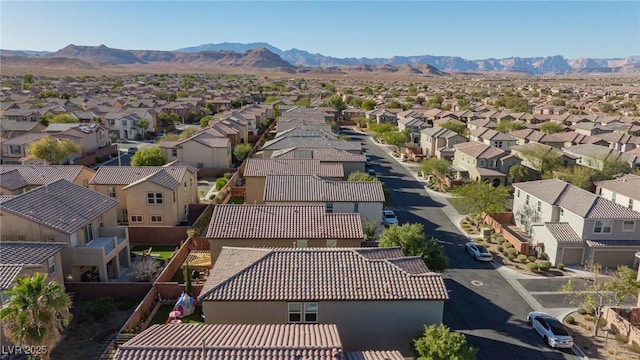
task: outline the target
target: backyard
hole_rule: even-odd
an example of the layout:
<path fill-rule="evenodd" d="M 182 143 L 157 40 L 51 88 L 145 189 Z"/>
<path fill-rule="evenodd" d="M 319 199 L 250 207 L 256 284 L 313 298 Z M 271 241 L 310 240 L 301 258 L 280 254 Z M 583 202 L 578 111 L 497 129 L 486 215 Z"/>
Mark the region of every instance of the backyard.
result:
<path fill-rule="evenodd" d="M 149 255 L 165 262 L 171 257 L 176 248 L 175 246 L 153 246 L 135 245 L 131 250 L 131 254 L 135 254 L 137 256 L 143 256 L 145 252 L 151 249 Z"/>
<path fill-rule="evenodd" d="M 174 305 L 161 305 L 151 321 L 149 325 L 156 324 L 166 324 L 169 317 L 169 313 L 174 310 Z M 200 324 L 204 323 L 202 316 L 202 307 L 197 305 L 192 315 L 186 316 L 181 319 L 182 323 L 196 323 Z"/>

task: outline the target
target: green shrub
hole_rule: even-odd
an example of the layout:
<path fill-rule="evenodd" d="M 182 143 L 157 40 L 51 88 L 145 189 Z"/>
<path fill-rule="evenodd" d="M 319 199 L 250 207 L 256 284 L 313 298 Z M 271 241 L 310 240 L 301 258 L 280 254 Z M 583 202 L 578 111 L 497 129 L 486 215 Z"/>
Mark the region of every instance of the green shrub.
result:
<path fill-rule="evenodd" d="M 565 317 L 564 321 L 569 324 L 574 324 L 575 322 L 575 320 L 573 316 L 569 316 Z"/>
<path fill-rule="evenodd" d="M 129 299 L 122 299 L 117 302 L 116 306 L 118 310 L 127 310 L 131 308 L 134 304 L 134 301 L 133 301 Z"/>
<path fill-rule="evenodd" d="M 90 302 L 87 308 L 88 313 L 96 320 L 99 321 L 104 320 L 111 311 L 113 307 L 113 299 L 110 297 L 100 297 L 95 299 Z"/>
<path fill-rule="evenodd" d="M 587 314 L 587 310 L 581 307 L 580 308 L 579 307 L 577 311 L 580 315 L 584 315 Z"/>
<path fill-rule="evenodd" d="M 517 250 L 515 248 L 511 247 L 512 248 L 507 248 L 506 250 L 508 254 L 511 258 L 515 258 L 517 254 Z"/>
<path fill-rule="evenodd" d="M 530 262 L 529 264 L 528 262 L 526 266 L 528 271 L 534 272 L 538 271 L 539 268 L 537 263 L 533 262 Z"/>
<path fill-rule="evenodd" d="M 640 353 L 640 345 L 634 341 L 633 340 L 632 344 L 627 345 L 626 347 L 630 350 L 636 353 Z"/>
<path fill-rule="evenodd" d="M 498 244 L 502 245 L 505 241 L 505 240 L 502 236 L 498 236 L 496 239 L 496 240 L 498 243 Z"/>
<path fill-rule="evenodd" d="M 600 318 L 598 322 L 598 326 L 601 328 L 605 327 L 607 325 L 607 321 L 604 317 L 600 317 Z M 626 342 L 628 342 L 628 337 L 627 340 Z"/>
<path fill-rule="evenodd" d="M 563 263 L 559 263 L 557 266 L 557 269 L 561 271 L 563 271 L 565 269 L 565 265 Z"/>
<path fill-rule="evenodd" d="M 216 189 L 217 190 L 219 191 L 227 184 L 228 180 L 229 179 L 223 178 L 218 178 L 215 183 Z"/>
<path fill-rule="evenodd" d="M 629 341 L 629 337 L 623 334 L 615 334 L 614 336 L 617 341 L 623 343 L 628 343 Z"/>
<path fill-rule="evenodd" d="M 545 260 L 539 260 L 538 263 L 539 267 L 541 271 L 549 271 L 551 267 L 551 263 L 549 261 Z"/>
<path fill-rule="evenodd" d="M 548 255 L 544 252 L 542 252 L 539 257 L 542 260 L 547 260 L 549 259 Z"/>
<path fill-rule="evenodd" d="M 534 262 L 536 261 L 536 257 L 534 256 L 529 256 L 528 259 L 529 262 Z"/>
<path fill-rule="evenodd" d="M 508 242 L 504 242 L 503 246 L 506 248 L 512 248 L 514 247 L 513 244 L 512 244 Z"/>
<path fill-rule="evenodd" d="M 498 252 L 502 253 L 504 251 L 504 247 L 502 246 L 498 246 L 497 248 Z"/>
<path fill-rule="evenodd" d="M 518 256 L 517 254 L 517 258 L 518 262 L 522 263 L 526 263 L 527 261 L 527 256 L 523 254 L 519 254 Z"/>
<path fill-rule="evenodd" d="M 234 175 L 230 172 L 225 172 L 227 173 L 224 173 L 223 177 L 228 180 L 229 179 Z"/>

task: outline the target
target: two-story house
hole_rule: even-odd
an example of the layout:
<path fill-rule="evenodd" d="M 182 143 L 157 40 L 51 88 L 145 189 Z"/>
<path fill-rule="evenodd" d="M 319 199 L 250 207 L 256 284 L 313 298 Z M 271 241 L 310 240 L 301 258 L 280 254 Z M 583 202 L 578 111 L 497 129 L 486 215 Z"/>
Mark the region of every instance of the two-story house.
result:
<path fill-rule="evenodd" d="M 364 236 L 361 216 L 357 213 L 327 213 L 325 205 L 244 205 L 225 205 L 215 205 L 206 236 L 210 243 L 211 261 L 215 262 L 223 246 L 248 247 L 359 247 Z"/>
<path fill-rule="evenodd" d="M 455 145 L 455 152 L 452 168 L 457 179 L 467 179 L 473 181 L 485 181 L 490 182 L 493 186 L 508 185 L 509 181 L 508 172 L 511 167 L 520 164 L 520 159 L 498 148 L 475 141 L 463 143 Z"/>
<path fill-rule="evenodd" d="M 532 243 L 548 255 L 551 262 L 555 265 L 562 263 L 568 265 L 597 263 L 605 267 L 614 267 L 620 265 L 633 265 L 636 251 L 640 251 L 640 213 L 584 190 L 558 179 L 514 183 L 514 200 L 513 209 L 516 225 L 531 234 Z"/>
<path fill-rule="evenodd" d="M 507 152 L 510 152 L 510 147 L 516 145 L 519 140 L 511 136 L 495 130 L 487 128 L 478 128 L 471 131 L 469 135 L 469 140 L 480 142 L 503 150 Z"/>
<path fill-rule="evenodd" d="M 603 181 L 598 181 L 593 184 L 596 186 L 596 194 L 611 201 L 640 213 L 640 176 L 632 174 L 627 174 L 615 179 Z"/>
<path fill-rule="evenodd" d="M 428 128 L 420 130 L 420 146 L 424 154 L 429 157 L 436 157 L 452 161 L 455 151 L 454 145 L 468 141 L 466 138 L 453 131 L 435 125 L 433 128 Z"/>
<path fill-rule="evenodd" d="M 400 248 L 253 248 L 223 247 L 197 300 L 202 303 L 206 324 L 336 324 L 345 349 L 369 349 L 376 350 L 397 349 L 405 356 L 413 355 L 409 342 L 428 325 L 441 323 L 447 291 L 441 274 L 430 271 L 420 257 L 405 257 Z M 290 232 L 304 231 L 305 227 L 286 230 Z"/>
<path fill-rule="evenodd" d="M 632 170 L 636 168 L 640 163 L 640 157 L 635 155 L 631 155 L 608 147 L 591 144 L 590 143 L 561 148 L 564 153 L 574 157 L 577 159 L 576 164 L 598 170 L 602 170 L 607 161 L 621 161 L 627 163 Z"/>
<path fill-rule="evenodd" d="M 56 180 L 63 179 L 88 188 L 90 179 L 94 176 L 95 171 L 87 167 L 80 165 L 0 165 L 0 195 L 17 195 Z"/>
<path fill-rule="evenodd" d="M 366 168 L 366 156 L 362 154 L 354 154 L 346 151 L 329 148 L 305 149 L 307 148 L 292 148 L 272 153 L 271 159 L 276 159 L 309 160 L 313 159 L 318 160 L 323 164 L 327 164 L 334 163 L 342 165 L 344 170 L 344 177 L 347 178 L 352 172 L 365 172 Z"/>
<path fill-rule="evenodd" d="M 381 222 L 383 206 L 385 199 L 382 183 L 377 181 L 371 182 L 338 181 L 319 177 L 314 175 L 267 175 L 264 193 L 264 204 L 324 204 L 327 213 L 360 213 L 362 220 L 371 220 L 376 225 Z"/>
<path fill-rule="evenodd" d="M 121 268 L 130 266 L 129 244 L 125 228 L 117 226 L 116 208 L 118 200 L 65 180 L 61 179 L 44 185 L 22 194 L 5 199 L 0 204 L 0 225 L 3 241 L 36 242 L 64 242 L 67 247 L 62 250 L 62 260 L 64 279 L 70 281 L 80 281 L 88 273 L 95 273 L 101 281 L 120 277 Z"/>
<path fill-rule="evenodd" d="M 168 161 L 179 161 L 189 164 L 198 168 L 215 169 L 230 169 L 232 164 L 232 154 L 231 143 L 229 138 L 222 136 L 211 128 L 207 128 L 196 133 L 188 138 L 176 141 L 164 141 L 160 143 L 160 149 L 167 157 Z"/>
<path fill-rule="evenodd" d="M 118 200 L 117 211 L 118 224 L 134 227 L 152 227 L 175 226 L 187 220 L 189 216 L 189 205 L 199 203 L 199 196 L 197 186 L 197 175 L 198 169 L 178 162 L 174 162 L 160 167 L 150 166 L 137 167 L 131 166 L 100 166 L 89 182 L 90 188 L 102 194 Z"/>
<path fill-rule="evenodd" d="M 41 133 L 27 133 L 15 137 L 4 140 L 0 145 L 2 148 L 2 164 L 21 164 L 29 156 L 27 150 L 31 143 L 48 135 Z"/>
<path fill-rule="evenodd" d="M 343 179 L 345 174 L 342 164 L 332 163 L 323 164 L 320 160 L 314 159 L 306 159 L 302 160 L 294 159 L 270 159 L 248 158 L 245 163 L 245 168 L 242 176 L 245 181 L 246 190 L 245 195 L 245 203 L 252 204 L 263 203 L 266 180 L 267 175 L 314 175 L 338 180 Z"/>
<path fill-rule="evenodd" d="M 403 132 L 405 131 L 409 133 L 410 138 L 410 142 L 415 144 L 419 144 L 421 136 L 420 130 L 431 127 L 431 125 L 426 121 L 417 118 L 411 117 L 405 117 L 403 118 L 399 118 L 397 122 L 399 131 Z"/>

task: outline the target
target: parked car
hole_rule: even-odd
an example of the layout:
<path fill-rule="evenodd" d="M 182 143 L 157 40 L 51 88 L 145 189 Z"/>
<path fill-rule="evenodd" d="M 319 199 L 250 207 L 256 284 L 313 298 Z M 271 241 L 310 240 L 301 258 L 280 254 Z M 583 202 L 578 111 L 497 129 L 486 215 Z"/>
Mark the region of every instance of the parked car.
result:
<path fill-rule="evenodd" d="M 136 147 L 129 147 L 127 151 L 127 153 L 131 155 L 135 154 L 138 150 L 138 148 Z"/>
<path fill-rule="evenodd" d="M 559 320 L 546 313 L 533 311 L 527 314 L 527 320 L 551 348 L 572 348 L 574 344 L 573 338 Z"/>
<path fill-rule="evenodd" d="M 493 255 L 483 246 L 474 242 L 468 242 L 464 245 L 468 253 L 471 254 L 474 259 L 480 261 L 493 261 Z"/>
<path fill-rule="evenodd" d="M 374 169 L 368 169 L 367 174 L 368 172 L 368 175 L 372 176 L 376 176 L 376 173 Z"/>
<path fill-rule="evenodd" d="M 385 209 L 383 211 L 383 225 L 388 227 L 389 226 L 398 224 L 398 220 L 396 215 L 393 210 Z"/>
<path fill-rule="evenodd" d="M 368 156 L 366 156 L 365 166 L 371 166 L 371 158 Z"/>

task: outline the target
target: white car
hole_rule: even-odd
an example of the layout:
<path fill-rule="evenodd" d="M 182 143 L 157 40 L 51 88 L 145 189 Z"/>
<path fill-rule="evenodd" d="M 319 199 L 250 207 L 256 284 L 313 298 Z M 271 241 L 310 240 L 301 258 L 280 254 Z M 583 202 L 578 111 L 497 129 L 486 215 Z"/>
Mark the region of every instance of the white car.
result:
<path fill-rule="evenodd" d="M 483 246 L 474 242 L 467 242 L 465 245 L 467 252 L 473 256 L 475 260 L 482 261 L 493 261 L 493 255 Z"/>
<path fill-rule="evenodd" d="M 559 320 L 546 313 L 533 311 L 527 315 L 527 322 L 532 325 L 535 330 L 540 334 L 550 347 L 557 348 L 572 348 L 574 344 L 573 338 Z"/>
<path fill-rule="evenodd" d="M 383 224 L 388 227 L 389 226 L 398 224 L 398 220 L 393 210 L 385 209 L 383 211 Z"/>

